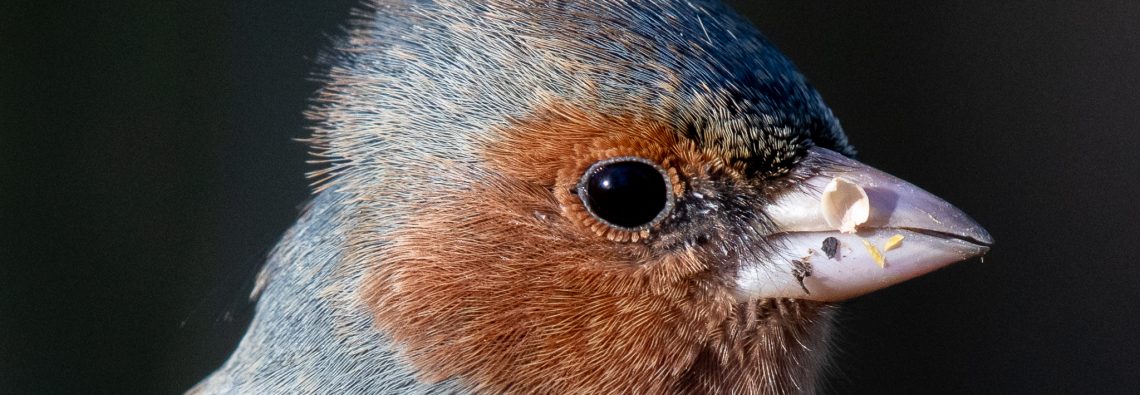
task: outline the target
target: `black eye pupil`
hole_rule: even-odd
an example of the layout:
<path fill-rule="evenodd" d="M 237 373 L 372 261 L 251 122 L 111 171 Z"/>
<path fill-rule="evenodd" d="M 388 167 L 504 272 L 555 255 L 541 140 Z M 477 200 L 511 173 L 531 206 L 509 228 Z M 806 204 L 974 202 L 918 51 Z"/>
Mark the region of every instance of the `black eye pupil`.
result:
<path fill-rule="evenodd" d="M 592 213 L 599 218 L 613 225 L 626 228 L 636 228 L 650 223 L 666 208 L 668 188 L 662 173 L 652 165 L 633 160 L 608 163 L 596 166 L 588 173 L 584 183 L 585 201 Z"/>

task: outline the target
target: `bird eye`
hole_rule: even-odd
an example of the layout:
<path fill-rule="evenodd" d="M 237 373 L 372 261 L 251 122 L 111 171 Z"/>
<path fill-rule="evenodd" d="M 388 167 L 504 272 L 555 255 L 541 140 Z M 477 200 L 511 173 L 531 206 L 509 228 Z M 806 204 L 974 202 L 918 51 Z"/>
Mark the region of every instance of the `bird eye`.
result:
<path fill-rule="evenodd" d="M 657 165 L 644 159 L 635 157 L 619 157 L 598 162 L 589 168 L 583 176 L 578 186 L 578 194 L 588 210 L 594 217 L 611 226 L 625 230 L 639 230 L 647 227 L 664 217 L 672 206 L 672 186 L 665 172 Z"/>

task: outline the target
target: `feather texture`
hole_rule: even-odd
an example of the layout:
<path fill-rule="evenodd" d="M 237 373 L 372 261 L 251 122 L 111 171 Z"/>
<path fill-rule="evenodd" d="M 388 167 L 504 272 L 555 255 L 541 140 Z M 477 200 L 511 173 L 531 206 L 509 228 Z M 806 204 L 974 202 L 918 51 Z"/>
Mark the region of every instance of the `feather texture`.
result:
<path fill-rule="evenodd" d="M 739 301 L 729 284 L 739 259 L 762 260 L 773 246 L 763 244 L 766 218 L 733 208 L 770 198 L 806 149 L 814 144 L 853 155 L 838 123 L 800 73 L 748 24 L 719 3 L 700 1 L 442 1 L 378 2 L 361 11 L 324 61 L 329 69 L 309 115 L 314 122 L 313 153 L 326 167 L 312 174 L 317 194 L 297 224 L 284 236 L 259 278 L 257 316 L 232 359 L 190 392 L 209 393 L 615 393 L 768 393 L 813 392 L 825 359 L 833 307 L 822 303 L 782 299 Z M 647 240 L 607 231 L 588 221 L 568 189 L 591 159 L 621 154 L 652 158 L 672 169 L 682 206 Z"/>

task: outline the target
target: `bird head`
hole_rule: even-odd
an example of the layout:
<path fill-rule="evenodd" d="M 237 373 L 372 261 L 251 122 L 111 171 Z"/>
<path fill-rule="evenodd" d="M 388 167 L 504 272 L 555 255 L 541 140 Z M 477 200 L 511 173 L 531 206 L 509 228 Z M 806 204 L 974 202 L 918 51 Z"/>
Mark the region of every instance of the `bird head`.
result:
<path fill-rule="evenodd" d="M 858 162 L 838 121 L 804 77 L 747 23 L 720 4 L 701 1 L 440 2 L 382 3 L 363 15 L 326 59 L 330 69 L 313 111 L 316 153 L 329 165 L 318 173 L 320 194 L 338 194 L 351 219 L 300 237 L 342 239 L 337 275 L 351 280 L 362 311 L 422 382 L 456 380 L 469 390 L 487 392 L 811 392 L 825 358 L 836 303 L 985 252 L 991 240 L 984 230 L 953 206 L 908 183 Z M 836 178 L 856 187 L 867 212 L 854 230 L 839 231 L 820 204 Z M 904 240 L 889 252 L 879 246 L 897 234 Z"/>

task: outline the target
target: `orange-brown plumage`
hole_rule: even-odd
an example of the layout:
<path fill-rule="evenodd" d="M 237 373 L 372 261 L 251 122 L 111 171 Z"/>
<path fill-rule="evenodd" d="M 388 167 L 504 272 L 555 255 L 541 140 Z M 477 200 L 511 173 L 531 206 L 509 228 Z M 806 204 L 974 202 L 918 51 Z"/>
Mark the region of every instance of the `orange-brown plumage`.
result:
<path fill-rule="evenodd" d="M 392 234 L 393 245 L 374 260 L 363 291 L 379 327 L 397 342 L 424 377 L 433 381 L 460 376 L 473 387 L 491 393 L 521 388 L 540 393 L 668 393 L 684 390 L 734 390 L 738 393 L 773 392 L 775 387 L 754 385 L 764 383 L 765 369 L 744 370 L 725 378 L 722 364 L 747 363 L 763 366 L 766 359 L 796 358 L 818 365 L 807 353 L 823 349 L 827 336 L 815 336 L 810 344 L 790 349 L 775 337 L 804 338 L 816 321 L 826 319 L 826 308 L 819 303 L 777 300 L 739 304 L 731 291 L 732 268 L 684 249 L 662 253 L 651 244 L 632 242 L 630 237 L 597 231 L 596 225 L 572 191 L 584 169 L 599 159 L 616 156 L 640 156 L 677 169 L 692 178 L 706 177 L 708 172 L 734 173 L 722 160 L 699 150 L 661 122 L 632 116 L 604 116 L 558 104 L 512 123 L 502 144 L 484 147 L 489 166 L 503 177 L 478 184 L 460 200 L 423 198 L 429 203 L 416 210 L 417 223 Z M 802 377 L 793 385 L 812 386 L 814 378 Z M 675 191 L 684 191 L 684 181 L 675 176 Z"/>
<path fill-rule="evenodd" d="M 194 390 L 206 393 L 700 393 L 775 394 L 816 392 L 826 361 L 836 302 L 910 278 L 948 263 L 985 252 L 990 236 L 958 210 L 916 187 L 850 159 L 854 152 L 833 114 L 792 65 L 744 21 L 713 0 L 574 0 L 554 2 L 399 0 L 374 3 L 325 60 L 330 66 L 310 115 L 317 125 L 311 142 L 325 168 L 312 174 L 318 183 L 312 204 L 279 244 L 258 280 L 258 314 L 232 359 Z M 819 214 L 821 185 L 840 176 L 867 187 L 869 219 L 858 235 L 837 233 Z M 825 238 L 874 238 L 904 232 L 908 240 L 883 268 L 850 255 L 833 262 L 814 251 Z"/>

